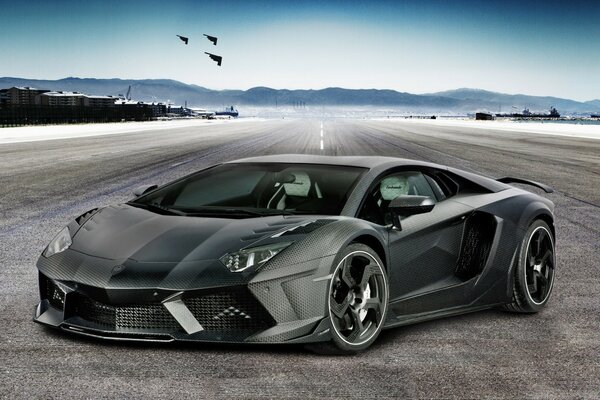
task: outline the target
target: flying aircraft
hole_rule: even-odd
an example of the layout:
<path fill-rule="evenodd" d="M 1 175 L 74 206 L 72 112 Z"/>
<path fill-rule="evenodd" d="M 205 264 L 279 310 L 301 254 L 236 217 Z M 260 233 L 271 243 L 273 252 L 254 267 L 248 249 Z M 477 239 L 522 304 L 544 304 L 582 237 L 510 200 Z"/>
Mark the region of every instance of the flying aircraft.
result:
<path fill-rule="evenodd" d="M 186 37 L 179 35 L 175 35 L 178 37 L 186 44 L 184 45 L 188 45 L 188 41 L 189 41 L 188 37 Z"/>
<path fill-rule="evenodd" d="M 218 38 L 214 36 L 206 35 L 208 34 L 203 34 L 204 36 L 216 46 L 217 44 L 217 42 Z"/>
<path fill-rule="evenodd" d="M 217 62 L 217 65 L 220 66 L 221 66 L 222 60 L 222 56 L 216 55 L 211 53 L 205 52 L 205 54 L 209 55 L 209 56 L 213 61 Z"/>

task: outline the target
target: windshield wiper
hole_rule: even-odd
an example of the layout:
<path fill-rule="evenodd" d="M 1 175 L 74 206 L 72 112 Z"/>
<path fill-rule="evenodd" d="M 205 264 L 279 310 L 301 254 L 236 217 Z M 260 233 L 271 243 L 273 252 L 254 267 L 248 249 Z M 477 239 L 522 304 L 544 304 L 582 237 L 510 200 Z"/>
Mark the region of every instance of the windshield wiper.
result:
<path fill-rule="evenodd" d="M 267 209 L 263 210 L 265 211 L 258 211 L 263 214 L 262 215 L 266 216 L 283 215 L 296 215 L 296 213 L 292 211 L 287 210 Z"/>
<path fill-rule="evenodd" d="M 221 214 L 226 215 L 233 214 L 260 217 L 278 215 L 294 215 L 294 213 L 290 211 L 284 210 L 251 210 L 242 208 L 228 207 L 203 207 L 190 209 L 185 210 L 187 216 L 193 216 L 211 214 Z"/>
<path fill-rule="evenodd" d="M 226 214 L 240 214 L 252 216 L 264 216 L 264 214 L 260 212 L 256 211 L 249 210 L 236 208 L 232 208 L 226 207 L 228 208 L 212 209 L 213 210 L 205 209 L 201 209 L 200 208 L 199 213 L 207 212 L 206 211 L 210 212 Z M 195 213 L 189 213 L 192 215 Z"/>
<path fill-rule="evenodd" d="M 140 203 L 130 202 L 128 204 L 138 208 L 142 208 L 157 212 L 163 214 L 167 213 L 171 215 L 183 216 L 187 215 L 185 212 L 164 206 L 157 203 Z"/>
<path fill-rule="evenodd" d="M 285 210 L 266 209 L 262 210 L 252 210 L 243 208 L 229 207 L 205 207 L 177 209 L 167 207 L 157 203 L 142 203 L 130 202 L 129 205 L 150 210 L 163 214 L 167 213 L 171 215 L 186 216 L 222 215 L 234 215 L 241 216 L 260 217 L 280 215 L 296 215 L 297 213 L 291 211 Z"/>

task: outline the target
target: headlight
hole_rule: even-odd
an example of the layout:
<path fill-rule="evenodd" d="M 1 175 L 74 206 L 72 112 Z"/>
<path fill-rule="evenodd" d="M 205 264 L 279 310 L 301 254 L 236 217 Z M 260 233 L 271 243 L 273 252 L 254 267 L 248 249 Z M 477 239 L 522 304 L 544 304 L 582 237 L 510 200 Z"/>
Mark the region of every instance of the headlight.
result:
<path fill-rule="evenodd" d="M 254 266 L 261 265 L 273 257 L 291 244 L 291 242 L 283 242 L 281 243 L 276 243 L 263 246 L 240 250 L 238 252 L 227 254 L 220 258 L 220 260 L 231 272 L 240 272 Z"/>
<path fill-rule="evenodd" d="M 68 227 L 65 227 L 57 234 L 44 251 L 43 254 L 45 257 L 49 257 L 55 254 L 62 252 L 68 248 L 72 243 L 71 236 Z"/>

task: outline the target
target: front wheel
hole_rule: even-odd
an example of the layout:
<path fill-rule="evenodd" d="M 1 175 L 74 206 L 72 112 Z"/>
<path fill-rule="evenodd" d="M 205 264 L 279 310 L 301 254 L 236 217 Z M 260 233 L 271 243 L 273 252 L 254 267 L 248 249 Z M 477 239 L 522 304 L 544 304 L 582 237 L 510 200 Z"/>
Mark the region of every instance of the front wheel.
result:
<path fill-rule="evenodd" d="M 514 271 L 513 288 L 513 297 L 512 302 L 504 307 L 509 311 L 525 313 L 534 313 L 540 311 L 548 301 L 554 284 L 555 254 L 554 238 L 547 223 L 541 220 L 535 220 L 527 230 L 522 243 L 518 261 Z"/>
<path fill-rule="evenodd" d="M 328 317 L 330 321 L 332 342 L 328 343 L 319 343 L 308 347 L 317 353 L 337 354 L 352 354 L 365 349 L 374 342 L 382 330 L 387 312 L 389 293 L 387 275 L 382 261 L 374 250 L 364 244 L 352 243 L 337 258 L 337 263 L 332 274 L 328 291 Z"/>

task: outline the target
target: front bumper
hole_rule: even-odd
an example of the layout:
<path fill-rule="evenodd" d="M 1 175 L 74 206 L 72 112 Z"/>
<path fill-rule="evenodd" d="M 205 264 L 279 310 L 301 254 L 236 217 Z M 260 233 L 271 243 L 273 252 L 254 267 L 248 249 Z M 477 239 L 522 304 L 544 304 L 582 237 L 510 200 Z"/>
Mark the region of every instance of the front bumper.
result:
<path fill-rule="evenodd" d="M 40 290 L 42 298 L 36 309 L 35 321 L 79 333 L 85 333 L 107 338 L 116 337 L 165 341 L 174 340 L 195 340 L 237 342 L 243 342 L 255 335 L 276 325 L 275 321 L 262 305 L 254 298 L 247 288 L 238 287 L 216 290 L 206 290 L 183 292 L 136 290 L 127 290 L 127 293 L 116 293 L 112 290 L 99 289 L 79 284 L 54 281 L 40 274 Z"/>
<path fill-rule="evenodd" d="M 184 290 L 143 288 L 103 288 L 69 280 L 61 280 L 49 277 L 40 271 L 40 302 L 36 308 L 34 321 L 49 326 L 78 334 L 108 339 L 169 342 L 174 341 L 220 342 L 229 343 L 305 343 L 329 340 L 329 328 L 325 313 L 327 279 L 323 279 L 326 265 L 332 265 L 328 256 L 320 259 L 294 265 L 287 268 L 268 268 L 262 273 L 257 274 L 246 283 L 202 289 L 188 289 Z"/>

